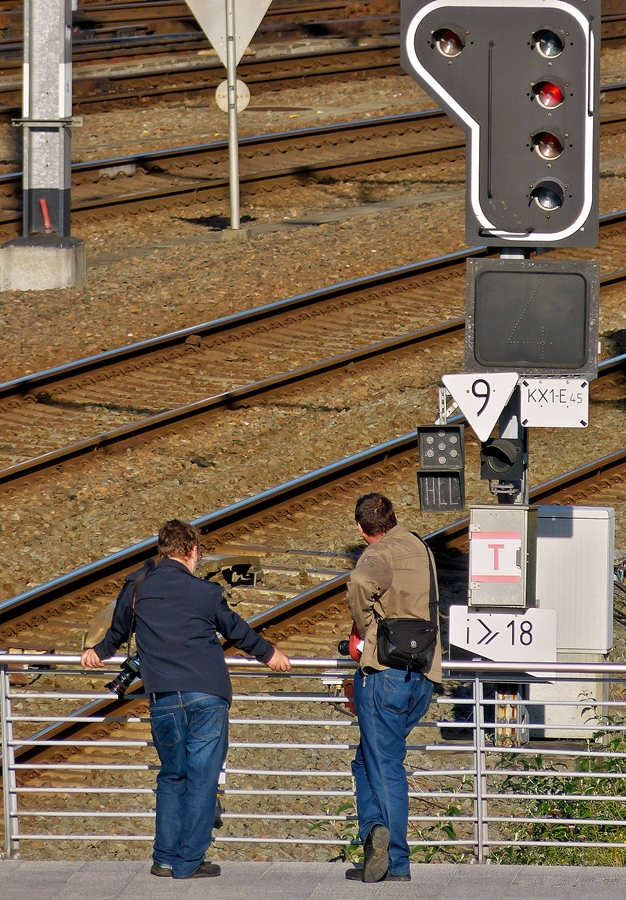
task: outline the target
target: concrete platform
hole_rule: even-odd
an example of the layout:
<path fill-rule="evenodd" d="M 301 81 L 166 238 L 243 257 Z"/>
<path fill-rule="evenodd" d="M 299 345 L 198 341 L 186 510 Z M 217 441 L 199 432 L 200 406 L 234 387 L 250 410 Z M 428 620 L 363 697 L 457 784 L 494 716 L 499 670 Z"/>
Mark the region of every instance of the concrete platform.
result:
<path fill-rule="evenodd" d="M 450 865 L 436 864 L 413 866 L 411 883 L 379 883 L 371 885 L 345 881 L 346 863 L 298 863 L 224 862 L 221 877 L 211 879 L 181 880 L 154 877 L 149 874 L 149 863 L 104 861 L 61 862 L 0 860 L 0 897 L 4 900 L 114 900 L 158 900 L 163 897 L 178 900 L 246 900 L 253 895 L 256 900 L 360 900 L 364 898 L 412 898 L 418 900 L 553 900 L 626 900 L 626 869 L 607 867 L 563 867 Z"/>

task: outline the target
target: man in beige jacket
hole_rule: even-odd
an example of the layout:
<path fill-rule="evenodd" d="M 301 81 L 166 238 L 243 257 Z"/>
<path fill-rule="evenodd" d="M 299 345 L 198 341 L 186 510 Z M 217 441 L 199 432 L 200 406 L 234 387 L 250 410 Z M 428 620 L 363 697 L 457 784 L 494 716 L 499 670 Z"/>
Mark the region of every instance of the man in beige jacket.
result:
<path fill-rule="evenodd" d="M 359 532 L 368 545 L 352 573 L 348 589 L 348 607 L 364 643 L 360 665 L 354 679 L 354 699 L 360 730 L 360 743 L 351 769 L 355 778 L 360 839 L 364 847 L 364 866 L 347 870 L 345 878 L 365 882 L 411 880 L 407 839 L 408 811 L 408 786 L 404 763 L 407 737 L 428 709 L 434 682 L 441 682 L 441 651 L 438 637 L 433 659 L 425 671 L 410 671 L 380 665 L 377 653 L 377 618 L 430 618 L 429 604 L 432 591 L 437 599 L 436 576 L 432 555 L 422 540 L 398 524 L 391 501 L 379 493 L 369 493 L 356 502 L 355 518 Z"/>

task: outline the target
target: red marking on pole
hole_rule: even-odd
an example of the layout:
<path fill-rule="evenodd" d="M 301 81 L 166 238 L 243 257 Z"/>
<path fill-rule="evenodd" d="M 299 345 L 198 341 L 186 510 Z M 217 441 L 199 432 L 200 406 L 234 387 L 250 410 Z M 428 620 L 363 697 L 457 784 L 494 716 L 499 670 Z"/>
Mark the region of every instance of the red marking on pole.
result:
<path fill-rule="evenodd" d="M 48 208 L 47 201 L 45 198 L 40 198 L 39 203 L 43 220 L 44 227 L 44 231 L 48 233 L 52 231 L 52 226 Z"/>

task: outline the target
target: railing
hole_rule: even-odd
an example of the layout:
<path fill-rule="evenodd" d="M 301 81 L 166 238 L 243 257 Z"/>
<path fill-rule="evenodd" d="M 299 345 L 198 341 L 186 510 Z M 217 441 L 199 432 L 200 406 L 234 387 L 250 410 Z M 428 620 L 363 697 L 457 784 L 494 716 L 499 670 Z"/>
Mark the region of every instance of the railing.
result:
<path fill-rule="evenodd" d="M 626 664 L 503 664 L 445 663 L 448 675 L 427 716 L 409 738 L 406 764 L 410 791 L 409 842 L 416 860 L 531 862 L 622 862 L 626 843 Z M 147 695 L 134 693 L 117 706 L 101 686 L 122 660 L 111 660 L 106 670 L 80 670 L 77 657 L 31 654 L 0 655 L 0 695 L 5 856 L 17 857 L 22 846 L 29 855 L 51 856 L 71 842 L 105 843 L 112 855 L 129 842 L 153 841 L 154 782 L 159 762 L 150 737 Z M 281 857 L 325 859 L 338 852 L 350 859 L 356 851 L 356 815 L 350 763 L 358 742 L 358 723 L 349 711 L 343 685 L 355 665 L 345 660 L 293 660 L 293 672 L 281 676 L 248 659 L 227 659 L 236 691 L 230 719 L 231 738 L 222 788 L 223 826 L 215 832 L 215 841 L 225 854 L 229 846 L 253 845 L 266 857 L 279 850 Z"/>

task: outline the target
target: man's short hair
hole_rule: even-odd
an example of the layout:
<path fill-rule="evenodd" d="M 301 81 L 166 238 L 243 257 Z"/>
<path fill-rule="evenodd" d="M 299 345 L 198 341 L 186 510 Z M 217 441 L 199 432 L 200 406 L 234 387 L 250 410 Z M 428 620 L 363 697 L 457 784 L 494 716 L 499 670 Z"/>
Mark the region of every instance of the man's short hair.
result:
<path fill-rule="evenodd" d="M 180 520 L 174 519 L 165 522 L 161 527 L 158 534 L 158 550 L 163 557 L 180 557 L 185 558 L 189 557 L 195 547 L 200 548 L 200 539 L 199 534 L 195 528 L 189 524 Z"/>
<path fill-rule="evenodd" d="M 372 492 L 361 497 L 357 500 L 355 510 L 355 519 L 357 523 L 368 536 L 375 537 L 385 534 L 398 524 L 393 506 L 390 500 L 380 493 Z"/>

